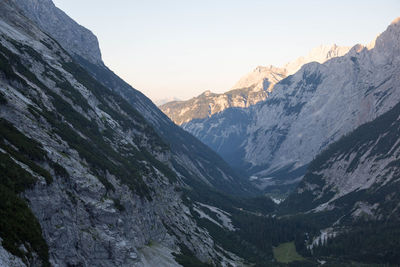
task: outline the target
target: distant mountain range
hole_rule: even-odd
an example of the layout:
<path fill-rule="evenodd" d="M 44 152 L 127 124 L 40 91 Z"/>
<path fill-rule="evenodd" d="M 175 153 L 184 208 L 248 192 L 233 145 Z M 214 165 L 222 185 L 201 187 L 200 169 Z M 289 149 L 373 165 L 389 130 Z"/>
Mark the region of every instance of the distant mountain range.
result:
<path fill-rule="evenodd" d="M 351 47 L 342 47 L 335 45 L 330 46 L 320 46 L 314 49 L 305 57 L 300 57 L 292 62 L 287 63 L 284 67 L 264 66 L 260 66 L 244 76 L 234 85 L 230 91 L 222 94 L 217 94 L 207 91 L 198 96 L 186 101 L 173 101 L 160 105 L 160 109 L 177 124 L 180 125 L 187 123 L 195 119 L 203 119 L 208 118 L 220 112 L 233 107 L 246 108 L 265 100 L 273 90 L 274 85 L 289 75 L 293 74 L 300 69 L 302 65 L 311 62 L 317 62 L 322 63 L 334 57 L 342 56 L 348 52 Z"/>
<path fill-rule="evenodd" d="M 157 104 L 155 105 L 160 106 L 169 102 L 178 101 L 180 101 L 180 99 L 176 97 L 169 97 L 171 98 L 166 98 L 153 100 L 154 104 Z"/>
<path fill-rule="evenodd" d="M 96 37 L 57 8 L 51 0 L 0 0 L 0 266 L 24 267 L 155 266 L 320 266 L 398 266 L 400 262 L 399 192 L 400 186 L 400 19 L 395 20 L 370 46 L 318 48 L 308 56 L 280 68 L 260 67 L 240 80 L 230 92 L 218 95 L 207 92 L 191 101 L 192 109 L 175 115 L 182 121 L 182 126 L 201 138 L 203 143 L 174 123 L 145 96 L 122 80 L 104 65 Z M 265 193 L 275 197 L 289 196 L 274 202 Z M 204 142 L 230 162 L 230 166 Z M 296 256 L 282 260 L 280 254 Z M 195 115 L 199 118 L 185 121 Z"/>
<path fill-rule="evenodd" d="M 198 203 L 205 202 L 204 196 L 183 198 L 184 192 L 191 192 L 194 188 L 208 194 L 221 194 L 224 200 L 224 194 L 249 197 L 257 192 L 248 182 L 237 174 L 212 150 L 169 120 L 148 98 L 124 82 L 103 64 L 96 37 L 89 31 L 76 23 L 49 0 L 0 1 L 0 245 L 0 266 L 154 266 L 160 265 L 180 266 L 171 253 L 175 252 L 180 261 L 208 262 L 215 264 L 240 264 L 242 259 L 214 244 L 214 238 L 197 225 L 196 217 L 189 212 L 195 204 L 199 213 L 205 208 Z M 265 199 L 266 205 L 274 206 L 271 200 Z"/>
<path fill-rule="evenodd" d="M 357 45 L 351 48 L 334 46 L 330 48 L 322 47 L 313 50 L 308 57 L 301 58 L 285 66 L 294 73 L 281 78 L 272 88 L 268 85 L 263 87 L 265 94 L 256 104 L 248 107 L 231 107 L 203 118 L 185 118 L 185 122 L 181 126 L 221 155 L 224 159 L 238 170 L 249 176 L 254 184 L 261 189 L 270 192 L 286 192 L 294 188 L 304 174 L 308 164 L 315 156 L 330 144 L 363 123 L 370 121 L 391 108 L 399 101 L 400 93 L 395 86 L 398 81 L 398 66 L 391 63 L 398 55 L 396 39 L 396 24 L 394 23 L 368 46 Z M 187 108 L 174 110 L 174 114 L 185 114 Z M 191 110 L 196 107 L 194 103 L 199 97 L 191 100 Z M 167 107 L 175 103 L 162 106 L 163 111 Z M 245 84 L 246 77 L 239 84 Z M 314 59 L 321 62 L 310 62 Z"/>

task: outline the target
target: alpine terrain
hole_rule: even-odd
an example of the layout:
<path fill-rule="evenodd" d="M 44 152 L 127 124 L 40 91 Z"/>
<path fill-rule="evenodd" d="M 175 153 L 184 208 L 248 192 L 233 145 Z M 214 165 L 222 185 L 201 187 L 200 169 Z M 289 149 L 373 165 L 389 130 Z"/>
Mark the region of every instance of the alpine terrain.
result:
<path fill-rule="evenodd" d="M 0 0 L 0 266 L 20 267 L 163 266 L 320 266 L 399 266 L 399 170 L 400 142 L 399 50 L 400 20 L 396 20 L 368 48 L 358 45 L 352 48 L 322 47 L 282 68 L 260 67 L 240 80 L 230 92 L 219 95 L 208 92 L 190 101 L 192 109 L 175 113 L 175 121 L 199 137 L 204 143 L 174 123 L 144 95 L 123 81 L 104 64 L 96 36 L 73 20 L 49 0 Z M 279 194 L 288 192 L 292 193 L 279 205 L 264 193 L 277 188 Z M 185 102 L 166 105 L 182 108 Z"/>
<path fill-rule="evenodd" d="M 226 163 L 199 141 L 176 126 L 143 95 L 126 84 L 106 68 L 101 61 L 99 52 L 96 39 L 91 33 L 71 20 L 50 1 L 0 1 L 0 40 L 0 155 L 1 159 L 0 206 L 0 266 L 155 266 L 159 265 L 180 266 L 178 262 L 188 262 L 229 265 L 242 265 L 243 259 L 224 249 L 197 221 L 206 205 L 183 196 L 194 189 L 215 192 L 220 186 L 229 192 L 245 195 L 253 191 Z M 217 209 L 226 218 L 213 220 L 220 226 L 232 230 L 230 213 Z M 51 35 L 61 23 L 66 34 Z M 268 198 L 260 201 L 272 209 L 274 205 Z M 223 193 L 216 193 L 227 202 L 240 201 L 227 198 Z M 96 71 L 104 80 L 95 79 Z M 60 43 L 75 43 L 71 47 Z M 258 206 L 249 204 L 249 209 Z"/>
<path fill-rule="evenodd" d="M 362 124 L 372 120 L 390 109 L 400 100 L 400 91 L 396 89 L 399 82 L 399 65 L 395 63 L 399 56 L 399 22 L 395 21 L 368 46 L 356 45 L 349 50 L 336 48 L 341 52 L 333 52 L 329 49 L 325 59 L 330 59 L 323 63 L 313 62 L 304 65 L 296 72 L 279 81 L 265 100 L 246 108 L 229 108 L 204 119 L 194 119 L 182 124 L 183 128 L 197 137 L 219 154 L 229 163 L 244 174 L 248 176 L 257 187 L 267 192 L 288 193 L 301 179 L 310 161 L 330 144 Z M 298 66 L 308 60 L 297 60 Z"/>
<path fill-rule="evenodd" d="M 312 50 L 307 56 L 298 58 L 292 62 L 287 63 L 284 67 L 264 66 L 259 66 L 251 72 L 243 76 L 233 87 L 230 91 L 222 94 L 217 94 L 207 91 L 199 96 L 186 101 L 174 101 L 161 105 L 160 108 L 169 118 L 179 125 L 185 124 L 197 119 L 205 119 L 210 117 L 229 108 L 247 108 L 260 102 L 265 100 L 272 91 L 276 83 L 299 70 L 302 65 L 313 61 L 322 63 L 334 57 L 342 56 L 348 52 L 351 47 L 340 47 L 336 45 L 330 46 L 320 46 Z"/>

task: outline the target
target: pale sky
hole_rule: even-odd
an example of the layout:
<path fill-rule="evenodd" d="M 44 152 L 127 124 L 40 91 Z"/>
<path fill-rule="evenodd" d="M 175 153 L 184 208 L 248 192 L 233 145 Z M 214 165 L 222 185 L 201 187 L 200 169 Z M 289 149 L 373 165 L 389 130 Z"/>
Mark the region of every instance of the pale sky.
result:
<path fill-rule="evenodd" d="M 400 15 L 400 0 L 305 0 L 301 1 L 289 0 L 154 0 L 54 0 L 55 4 L 79 23 L 89 29 L 98 37 L 105 64 L 134 87 L 141 91 L 153 100 L 175 97 L 186 100 L 205 91 L 224 92 L 228 90 L 244 75 L 260 65 L 274 65 L 279 66 L 309 52 L 312 48 L 322 44 L 334 44 L 349 46 L 359 43 L 367 44 L 378 34 L 385 30 L 392 20 Z"/>

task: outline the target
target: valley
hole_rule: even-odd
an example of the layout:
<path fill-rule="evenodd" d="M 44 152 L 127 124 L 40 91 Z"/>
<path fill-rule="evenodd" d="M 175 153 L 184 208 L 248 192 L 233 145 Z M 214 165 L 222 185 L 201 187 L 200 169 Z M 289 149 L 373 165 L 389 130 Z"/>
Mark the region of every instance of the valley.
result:
<path fill-rule="evenodd" d="M 73 20 L 50 0 L 0 0 L 0 266 L 24 267 L 49 266 L 72 267 L 107 266 L 247 266 L 398 266 L 400 262 L 400 211 L 399 200 L 400 172 L 400 20 L 396 19 L 369 46 L 322 46 L 281 67 L 259 67 L 239 80 L 230 91 L 219 95 L 208 91 L 188 101 L 174 101 L 158 107 L 142 93 L 127 83 L 105 65 L 96 35 Z"/>

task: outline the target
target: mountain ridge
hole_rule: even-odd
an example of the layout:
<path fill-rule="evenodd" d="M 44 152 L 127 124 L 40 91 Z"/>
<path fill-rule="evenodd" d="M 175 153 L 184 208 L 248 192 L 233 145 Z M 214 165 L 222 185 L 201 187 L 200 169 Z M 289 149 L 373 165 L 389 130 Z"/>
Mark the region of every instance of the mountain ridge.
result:
<path fill-rule="evenodd" d="M 274 86 L 280 81 L 288 76 L 293 74 L 300 69 L 302 65 L 313 61 L 321 63 L 335 57 L 341 56 L 348 52 L 351 47 L 342 47 L 335 44 L 328 46 L 320 46 L 315 48 L 306 56 L 297 58 L 297 59 L 286 64 L 282 67 L 276 67 L 271 65 L 267 66 L 258 66 L 251 72 L 243 76 L 229 91 L 219 94 L 213 93 L 209 90 L 204 92 L 198 96 L 185 101 L 174 101 L 161 105 L 160 108 L 172 121 L 179 125 L 185 124 L 195 119 L 202 119 L 210 117 L 229 108 L 247 108 L 265 100 L 273 90 Z"/>
<path fill-rule="evenodd" d="M 170 147 L 178 146 L 167 142 L 144 116 L 115 91 L 103 85 L 92 76 L 55 40 L 22 14 L 10 1 L 1 1 L 0 6 L 0 148 L 1 165 L 0 189 L 1 193 L 0 217 L 0 263 L 15 266 L 151 266 L 167 262 L 172 266 L 180 266 L 178 261 L 189 260 L 199 264 L 203 262 L 241 265 L 242 259 L 220 247 L 204 228 L 199 228 L 195 212 L 189 209 L 193 203 L 182 197 L 184 191 L 194 190 L 191 186 L 201 186 L 204 192 L 217 191 L 215 187 L 231 178 L 227 165 L 217 156 L 206 149 L 198 151 L 206 159 L 215 160 L 213 168 L 198 170 L 196 166 L 190 166 L 196 158 L 181 151 L 180 155 Z M 200 143 L 191 143 L 194 138 L 188 135 L 187 139 L 174 141 L 198 148 L 206 147 Z M 147 104 L 152 102 L 143 96 L 142 106 L 155 113 Z M 176 127 L 158 110 L 164 122 Z M 196 176 L 195 169 L 204 177 Z M 136 101 L 142 101 L 138 92 Z"/>
<path fill-rule="evenodd" d="M 400 234 L 397 230 L 400 219 L 399 212 L 399 197 L 398 190 L 400 186 L 399 157 L 400 102 L 391 109 L 372 121 L 362 125 L 332 144 L 318 155 L 310 164 L 304 178 L 294 192 L 281 204 L 280 212 L 289 216 L 300 216 L 319 226 L 320 231 L 306 241 L 308 250 L 318 257 L 339 257 L 354 260 L 369 260 L 377 264 L 389 263 L 396 264 L 399 260 L 396 252 L 399 248 L 397 241 Z M 376 255 L 373 257 L 365 255 Z M 356 238 L 357 242 L 353 243 Z"/>
<path fill-rule="evenodd" d="M 304 65 L 299 71 L 276 84 L 273 91 L 266 100 L 248 108 L 227 110 L 207 119 L 198 119 L 181 126 L 193 134 L 216 151 L 233 166 L 246 171 L 248 175 L 257 178 L 252 181 L 261 188 L 273 188 L 283 181 L 282 187 L 293 187 L 301 178 L 309 161 L 325 147 L 359 125 L 371 120 L 394 106 L 400 97 L 395 87 L 399 79 L 397 62 L 399 57 L 399 28 L 397 23 L 389 26 L 375 41 L 375 47 L 356 45 L 344 56 L 331 59 L 322 64 L 314 62 Z M 236 115 L 243 120 L 239 121 L 233 119 Z"/>
<path fill-rule="evenodd" d="M 62 36 L 57 40 L 63 48 L 70 48 L 69 44 L 76 42 L 77 36 L 84 36 L 83 40 L 92 40 L 96 39 L 96 42 L 80 43 L 75 47 L 70 50 L 66 49 L 81 66 L 85 69 L 101 83 L 117 93 L 127 100 L 138 112 L 142 114 L 165 142 L 170 144 L 173 151 L 174 165 L 174 169 L 179 169 L 183 166 L 190 169 L 190 173 L 204 182 L 217 188 L 231 193 L 249 196 L 250 192 L 255 193 L 254 189 L 240 176 L 236 173 L 216 154 L 210 149 L 189 134 L 173 124 L 164 113 L 163 113 L 143 94 L 125 82 L 103 64 L 102 60 L 92 60 L 92 55 L 86 56 L 87 46 L 95 46 L 94 50 L 99 50 L 97 39 L 90 31 L 85 29 L 70 18 L 50 1 L 46 0 L 39 0 L 36 6 L 32 5 L 32 1 L 11 1 L 22 10 L 24 14 L 39 25 L 46 33 L 46 29 L 50 29 L 49 32 L 57 31 L 58 21 L 63 21 L 64 26 Z M 224 173 L 221 179 L 215 179 L 214 175 L 220 172 Z M 45 21 L 41 20 L 41 15 L 50 13 Z M 210 170 L 215 174 L 210 176 Z M 212 158 L 213 165 L 209 164 Z"/>
<path fill-rule="evenodd" d="M 76 54 L 89 60 L 90 62 L 98 64 L 103 64 L 98 41 L 96 36 L 89 30 L 69 18 L 63 11 L 56 7 L 51 0 L 26 0 L 22 1 L 14 0 L 9 0 L 21 10 L 23 14 L 37 23 L 39 27 L 49 34 L 62 45 L 62 47 L 72 55 Z M 70 31 L 71 27 L 75 29 L 75 31 Z M 53 23 L 49 23 L 50 20 Z"/>

